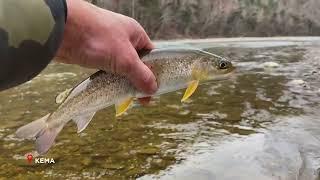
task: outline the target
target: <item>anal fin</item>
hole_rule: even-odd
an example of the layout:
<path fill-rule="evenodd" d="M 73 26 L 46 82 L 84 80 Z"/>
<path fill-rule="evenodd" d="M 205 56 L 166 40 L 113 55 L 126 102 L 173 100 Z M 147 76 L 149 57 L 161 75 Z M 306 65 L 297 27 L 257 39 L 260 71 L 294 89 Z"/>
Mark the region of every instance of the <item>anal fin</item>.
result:
<path fill-rule="evenodd" d="M 95 111 L 94 113 L 88 114 L 83 115 L 74 117 L 73 120 L 77 125 L 77 132 L 79 133 L 83 131 L 88 125 L 94 116 L 95 115 Z"/>
<path fill-rule="evenodd" d="M 199 84 L 199 81 L 197 80 L 195 80 L 191 82 L 190 83 L 187 88 L 182 99 L 181 98 L 181 102 L 183 102 L 187 100 L 195 91 L 197 88 Z"/>
<path fill-rule="evenodd" d="M 116 112 L 116 117 L 117 117 L 121 115 L 128 110 L 128 109 L 132 103 L 133 101 L 133 97 L 131 97 L 127 99 L 118 103 L 117 102 L 115 106 Z"/>

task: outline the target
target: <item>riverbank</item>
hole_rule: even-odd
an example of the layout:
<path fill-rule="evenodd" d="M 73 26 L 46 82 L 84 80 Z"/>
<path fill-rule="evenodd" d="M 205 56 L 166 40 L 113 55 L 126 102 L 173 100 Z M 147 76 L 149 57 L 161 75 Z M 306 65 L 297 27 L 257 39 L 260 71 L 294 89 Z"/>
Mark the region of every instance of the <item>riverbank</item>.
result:
<path fill-rule="evenodd" d="M 226 37 L 230 37 L 277 36 L 315 36 L 320 35 L 320 7 L 320 1 L 316 0 L 308 0 L 304 1 L 298 0 L 284 0 L 280 1 L 274 0 L 203 0 L 199 1 L 193 0 L 186 0 L 182 1 L 174 0 L 150 0 L 146 1 L 136 0 L 89 0 L 100 7 L 124 14 L 134 18 L 141 23 L 148 33 L 154 39 L 191 38 Z"/>

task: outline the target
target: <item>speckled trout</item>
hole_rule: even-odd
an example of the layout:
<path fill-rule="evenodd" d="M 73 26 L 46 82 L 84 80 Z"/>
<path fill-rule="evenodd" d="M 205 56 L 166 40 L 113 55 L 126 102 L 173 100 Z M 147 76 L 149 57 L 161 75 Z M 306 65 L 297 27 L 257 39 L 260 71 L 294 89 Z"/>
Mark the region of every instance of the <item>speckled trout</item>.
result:
<path fill-rule="evenodd" d="M 227 78 L 234 68 L 231 62 L 217 55 L 204 51 L 196 49 L 156 49 L 143 57 L 142 61 L 147 64 L 155 75 L 158 85 L 158 89 L 156 93 L 151 95 L 140 92 L 132 85 L 128 79 L 123 76 L 103 71 L 98 71 L 72 89 L 64 92 L 57 96 L 56 102 L 62 102 L 56 111 L 45 116 L 22 127 L 17 130 L 16 134 L 19 138 L 30 139 L 35 139 L 36 143 L 36 149 L 39 154 L 43 154 L 47 152 L 54 142 L 55 138 L 69 120 L 73 120 L 77 125 L 78 133 L 82 132 L 90 122 L 97 111 L 115 104 L 116 116 L 122 115 L 130 106 L 135 98 L 139 98 L 153 96 L 175 91 L 181 89 L 186 88 L 186 89 L 181 101 L 184 102 L 194 93 L 199 84 L 206 81 L 219 80 Z"/>

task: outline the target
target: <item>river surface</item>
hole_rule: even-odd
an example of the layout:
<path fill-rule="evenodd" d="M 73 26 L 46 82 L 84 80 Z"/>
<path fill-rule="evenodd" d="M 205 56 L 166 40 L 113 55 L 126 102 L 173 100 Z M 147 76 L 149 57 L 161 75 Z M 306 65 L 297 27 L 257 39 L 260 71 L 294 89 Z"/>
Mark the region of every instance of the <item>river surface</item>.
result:
<path fill-rule="evenodd" d="M 237 72 L 228 81 L 211 82 L 199 87 L 195 94 L 185 103 L 180 102 L 183 91 L 172 92 L 160 97 L 154 97 L 149 106 L 143 107 L 136 103 L 125 115 L 116 119 L 113 106 L 98 112 L 85 131 L 77 135 L 75 124 L 69 123 L 58 136 L 55 144 L 43 158 L 54 158 L 55 164 L 38 164 L 26 161 L 26 155 L 34 150 L 33 142 L 16 139 L 14 133 L 18 127 L 39 118 L 56 109 L 55 98 L 62 91 L 73 86 L 95 71 L 74 66 L 52 63 L 36 78 L 20 86 L 0 93 L 0 115 L 1 119 L 0 132 L 0 179 L 36 179 L 48 177 L 56 179 L 146 179 L 200 179 L 239 180 L 258 179 L 267 180 L 320 179 L 320 38 L 300 37 L 302 38 L 250 38 L 193 40 L 158 42 L 157 47 L 191 46 L 202 48 L 232 60 L 237 68 Z"/>

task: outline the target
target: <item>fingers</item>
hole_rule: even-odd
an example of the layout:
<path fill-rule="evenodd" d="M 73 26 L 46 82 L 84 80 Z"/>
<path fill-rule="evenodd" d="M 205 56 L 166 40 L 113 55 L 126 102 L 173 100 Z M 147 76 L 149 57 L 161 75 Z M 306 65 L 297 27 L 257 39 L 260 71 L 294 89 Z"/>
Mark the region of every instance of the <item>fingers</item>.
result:
<path fill-rule="evenodd" d="M 122 62 L 122 67 L 119 67 L 121 72 L 123 72 L 126 77 L 130 80 L 137 89 L 147 94 L 153 94 L 157 89 L 157 84 L 156 79 L 154 75 L 150 69 L 141 61 L 135 49 L 131 46 L 130 45 L 128 52 L 128 54 L 121 60 Z"/>

